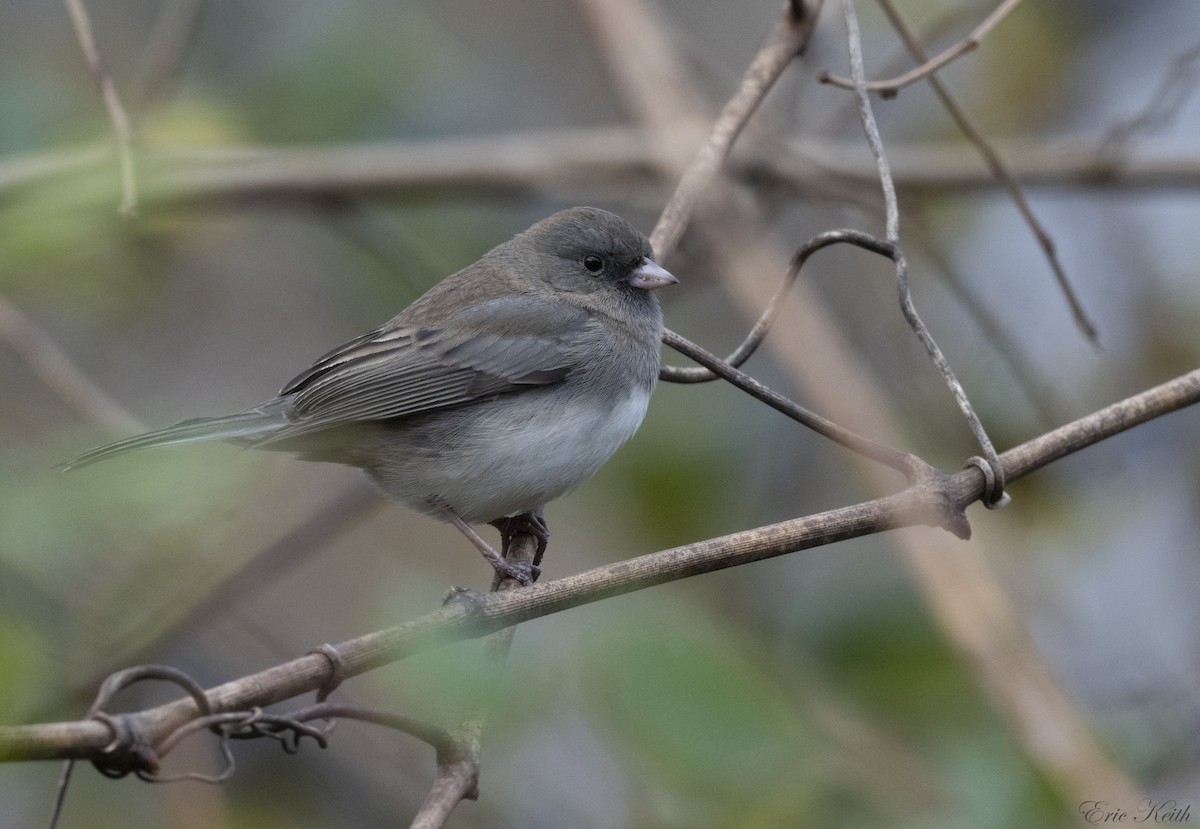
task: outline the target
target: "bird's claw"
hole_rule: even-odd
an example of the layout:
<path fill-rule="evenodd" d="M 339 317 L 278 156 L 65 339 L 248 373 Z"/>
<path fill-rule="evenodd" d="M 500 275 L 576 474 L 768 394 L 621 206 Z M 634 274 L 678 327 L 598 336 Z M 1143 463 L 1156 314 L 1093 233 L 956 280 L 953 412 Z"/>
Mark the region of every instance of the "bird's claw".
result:
<path fill-rule="evenodd" d="M 500 532 L 502 541 L 502 549 L 507 551 L 513 538 L 518 535 L 525 534 L 531 535 L 537 539 L 537 547 L 534 559 L 534 566 L 539 565 L 547 548 L 549 535 L 548 526 L 540 509 L 488 522 Z"/>
<path fill-rule="evenodd" d="M 541 568 L 534 564 L 525 562 L 514 562 L 502 560 L 498 563 L 493 565 L 497 573 L 502 577 L 512 578 L 517 581 L 523 586 L 527 587 L 535 583 L 541 573 Z"/>

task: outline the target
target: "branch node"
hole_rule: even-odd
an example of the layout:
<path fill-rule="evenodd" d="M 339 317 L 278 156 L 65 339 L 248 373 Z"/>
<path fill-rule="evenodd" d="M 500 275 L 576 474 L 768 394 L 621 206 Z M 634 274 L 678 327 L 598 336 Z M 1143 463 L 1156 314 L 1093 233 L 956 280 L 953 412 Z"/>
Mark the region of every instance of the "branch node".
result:
<path fill-rule="evenodd" d="M 141 777 L 156 775 L 160 766 L 159 757 L 146 734 L 136 726 L 137 719 L 128 715 L 112 715 L 97 710 L 90 717 L 108 726 L 113 736 L 112 741 L 102 749 L 101 756 L 93 759 L 93 766 L 105 777 L 120 779 L 133 772 Z"/>
<path fill-rule="evenodd" d="M 984 477 L 984 491 L 981 500 L 987 509 L 999 509 L 1008 505 L 1012 500 L 1011 496 L 1005 491 L 1005 475 L 1002 463 L 997 458 L 990 460 L 980 456 L 972 456 L 964 463 L 964 468 L 975 467 L 979 469 Z"/>
<path fill-rule="evenodd" d="M 330 676 L 326 681 L 317 691 L 316 701 L 321 704 L 338 688 L 345 678 L 345 667 L 343 658 L 337 648 L 330 644 L 326 643 L 308 653 L 313 654 L 319 654 L 325 657 L 330 665 Z"/>
<path fill-rule="evenodd" d="M 105 724 L 113 734 L 113 739 L 101 752 L 101 756 L 93 759 L 93 764 L 105 777 L 120 778 L 134 772 L 141 780 L 156 781 L 159 767 L 159 756 L 148 733 L 142 730 L 140 719 L 127 715 L 111 715 L 103 710 L 117 692 L 135 683 L 150 679 L 165 680 L 183 688 L 195 703 L 201 715 L 210 715 L 211 707 L 202 687 L 186 673 L 170 666 L 149 664 L 124 669 L 109 676 L 100 686 L 96 698 L 88 712 L 89 717 Z"/>
<path fill-rule="evenodd" d="M 442 600 L 442 606 L 446 607 L 453 603 L 461 604 L 470 616 L 482 616 L 485 609 L 484 601 L 486 597 L 474 589 L 456 586 L 451 586 L 446 592 Z"/>
<path fill-rule="evenodd" d="M 965 513 L 965 505 L 960 504 L 954 494 L 955 489 L 951 476 L 917 458 L 909 470 L 909 487 L 924 489 L 934 494 L 937 501 L 937 519 L 925 523 L 929 526 L 942 528 L 961 540 L 969 540 L 972 534 L 972 529 Z"/>
<path fill-rule="evenodd" d="M 954 504 L 950 498 L 946 495 L 942 520 L 939 525 L 957 538 L 964 541 L 971 540 L 972 530 L 969 521 L 963 511 Z"/>

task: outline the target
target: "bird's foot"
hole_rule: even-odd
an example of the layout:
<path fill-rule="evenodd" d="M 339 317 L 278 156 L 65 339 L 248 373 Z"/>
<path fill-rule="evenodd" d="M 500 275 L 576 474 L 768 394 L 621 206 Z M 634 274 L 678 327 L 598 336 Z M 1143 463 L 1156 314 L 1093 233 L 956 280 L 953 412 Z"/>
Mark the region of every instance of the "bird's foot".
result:
<path fill-rule="evenodd" d="M 493 563 L 493 566 L 499 576 L 516 579 L 522 586 L 530 586 L 537 580 L 541 572 L 541 568 L 534 564 L 525 562 L 511 562 L 500 558 L 499 563 Z"/>
<path fill-rule="evenodd" d="M 535 564 L 508 561 L 480 536 L 475 530 L 452 511 L 447 509 L 444 513 L 448 521 L 467 537 L 493 568 L 501 578 L 507 577 L 514 579 L 523 586 L 531 586 L 540 574 L 540 568 Z"/>
<path fill-rule="evenodd" d="M 547 548 L 549 535 L 548 526 L 543 516 L 542 507 L 535 510 L 509 517 L 492 520 L 489 524 L 499 530 L 502 540 L 502 548 L 507 552 L 513 537 L 523 534 L 533 535 L 537 540 L 538 544 L 533 563 L 535 567 L 539 565 Z"/>

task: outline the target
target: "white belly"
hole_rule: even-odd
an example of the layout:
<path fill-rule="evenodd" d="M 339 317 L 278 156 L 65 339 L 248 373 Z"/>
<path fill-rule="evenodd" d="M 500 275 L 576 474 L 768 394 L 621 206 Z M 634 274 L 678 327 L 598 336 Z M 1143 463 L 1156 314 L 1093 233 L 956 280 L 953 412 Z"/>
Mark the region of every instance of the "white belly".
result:
<path fill-rule="evenodd" d="M 651 390 L 646 388 L 617 401 L 608 409 L 573 399 L 559 402 L 550 397 L 513 395 L 512 406 L 496 406 L 505 400 L 502 396 L 483 409 L 491 413 L 472 418 L 446 452 L 423 447 L 415 453 L 427 456 L 403 470 L 376 470 L 372 476 L 383 489 L 412 508 L 435 515 L 447 505 L 467 522 L 478 523 L 530 511 L 564 494 L 588 479 L 636 432 L 647 410 Z"/>

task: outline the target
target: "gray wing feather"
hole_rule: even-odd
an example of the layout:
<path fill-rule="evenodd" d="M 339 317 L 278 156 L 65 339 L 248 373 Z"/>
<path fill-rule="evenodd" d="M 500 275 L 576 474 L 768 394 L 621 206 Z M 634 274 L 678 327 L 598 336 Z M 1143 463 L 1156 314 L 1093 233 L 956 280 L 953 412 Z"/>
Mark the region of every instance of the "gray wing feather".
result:
<path fill-rule="evenodd" d="M 349 342 L 324 356 L 283 388 L 280 395 L 289 401 L 288 426 L 261 441 L 265 444 L 340 423 L 403 417 L 470 403 L 481 398 L 561 381 L 577 366 L 576 344 L 591 319 L 583 309 L 524 297 L 487 301 L 455 314 L 440 327 L 385 326 Z"/>

